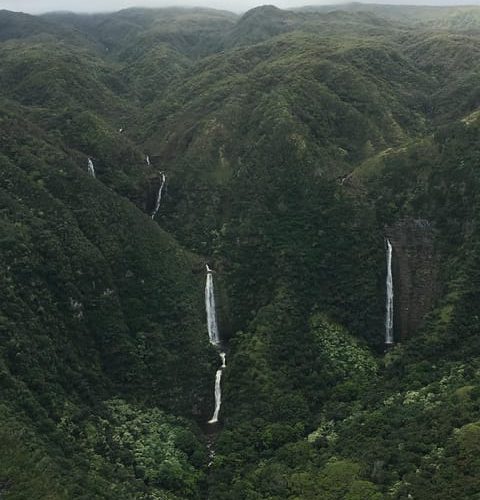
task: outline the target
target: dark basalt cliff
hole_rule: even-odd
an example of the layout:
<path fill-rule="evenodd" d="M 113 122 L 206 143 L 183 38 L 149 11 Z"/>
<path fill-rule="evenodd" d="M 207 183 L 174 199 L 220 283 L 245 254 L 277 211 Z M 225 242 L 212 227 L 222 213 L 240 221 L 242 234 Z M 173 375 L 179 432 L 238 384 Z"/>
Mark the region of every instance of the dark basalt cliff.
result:
<path fill-rule="evenodd" d="M 394 335 L 396 341 L 401 341 L 414 334 L 421 325 L 426 314 L 432 309 L 440 291 L 440 287 L 438 279 L 438 257 L 435 251 L 435 235 L 434 228 L 428 220 L 422 219 L 404 219 L 386 229 L 386 233 L 393 246 L 393 253 L 392 268 L 394 287 Z"/>
<path fill-rule="evenodd" d="M 161 172 L 155 171 L 149 175 L 140 183 L 138 187 L 128 194 L 129 199 L 143 212 L 149 215 L 151 215 L 154 211 L 159 190 L 162 183 Z"/>

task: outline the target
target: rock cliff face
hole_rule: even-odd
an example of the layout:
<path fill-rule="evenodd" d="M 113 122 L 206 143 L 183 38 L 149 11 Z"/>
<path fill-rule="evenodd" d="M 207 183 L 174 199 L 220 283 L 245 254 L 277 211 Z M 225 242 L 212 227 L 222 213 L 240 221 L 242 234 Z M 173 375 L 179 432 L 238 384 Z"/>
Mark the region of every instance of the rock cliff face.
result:
<path fill-rule="evenodd" d="M 162 182 L 161 174 L 158 172 L 152 172 L 152 174 L 145 179 L 137 188 L 134 192 L 128 194 L 128 198 L 141 210 L 146 214 L 151 215 L 155 207 L 159 189 Z M 166 189 L 164 190 L 164 197 L 166 193 Z"/>
<path fill-rule="evenodd" d="M 432 309 L 440 291 L 440 287 L 438 279 L 438 257 L 435 251 L 434 238 L 434 230 L 431 224 L 426 219 L 404 219 L 391 226 L 386 228 L 386 235 L 390 240 L 393 247 L 392 269 L 394 292 L 394 337 L 396 342 L 414 334 L 421 325 L 426 314 Z"/>

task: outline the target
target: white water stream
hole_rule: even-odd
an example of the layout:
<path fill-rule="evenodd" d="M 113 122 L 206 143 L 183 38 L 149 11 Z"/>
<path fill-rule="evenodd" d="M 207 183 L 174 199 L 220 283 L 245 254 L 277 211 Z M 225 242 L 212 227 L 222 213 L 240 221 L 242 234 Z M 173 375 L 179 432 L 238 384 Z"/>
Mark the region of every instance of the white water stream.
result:
<path fill-rule="evenodd" d="M 391 243 L 387 237 L 386 241 L 387 247 L 387 266 L 386 289 L 386 305 L 385 328 L 385 344 L 394 344 L 393 327 L 393 297 L 393 288 L 392 265 L 392 247 Z"/>
<path fill-rule="evenodd" d="M 214 290 L 213 271 L 207 264 L 206 267 L 207 273 L 205 289 L 205 301 L 207 320 L 207 325 L 210 342 L 218 349 L 220 348 L 220 338 L 216 315 L 216 308 Z M 211 424 L 217 423 L 221 406 L 222 399 L 221 386 L 221 380 L 223 371 L 226 367 L 226 352 L 220 352 L 221 364 L 220 368 L 216 371 L 214 395 L 215 395 L 215 408 L 212 418 L 207 422 Z"/>
<path fill-rule="evenodd" d="M 93 163 L 91 159 L 92 158 L 88 158 L 87 166 L 88 168 L 88 172 L 91 176 L 95 178 L 95 171 Z"/>
<path fill-rule="evenodd" d="M 162 177 L 162 181 L 159 189 L 154 210 L 151 216 L 152 219 L 154 219 L 160 208 L 162 196 L 163 189 L 166 181 L 166 177 L 164 173 L 162 171 L 161 173 Z"/>

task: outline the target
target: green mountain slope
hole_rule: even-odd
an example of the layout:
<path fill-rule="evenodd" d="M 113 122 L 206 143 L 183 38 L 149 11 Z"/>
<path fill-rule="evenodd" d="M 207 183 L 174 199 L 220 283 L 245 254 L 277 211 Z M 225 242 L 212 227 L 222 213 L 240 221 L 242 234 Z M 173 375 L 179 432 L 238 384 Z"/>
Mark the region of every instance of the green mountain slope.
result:
<path fill-rule="evenodd" d="M 11 458 L 5 457 L 1 474 L 13 498 L 25 498 L 26 491 L 47 490 L 36 465 L 31 477 L 22 476 L 30 461 L 28 449 L 33 446 L 50 466 L 62 492 L 52 498 L 92 497 L 125 498 L 142 490 L 147 495 L 167 489 L 184 496 L 196 496 L 201 473 L 195 471 L 187 458 L 198 449 L 197 468 L 207 459 L 196 439 L 192 425 L 161 413 L 158 407 L 174 414 L 200 417 L 207 414 L 211 403 L 210 383 L 211 363 L 215 358 L 209 348 L 202 308 L 201 262 L 181 248 L 148 217 L 97 179 L 87 176 L 86 159 L 67 149 L 62 149 L 35 125 L 21 118 L 21 108 L 10 107 L 1 117 L 2 269 L 2 378 L 3 382 L 2 401 L 6 409 L 4 427 L 15 416 L 35 437 L 33 445 L 17 422 L 6 435 L 19 451 Z M 114 447 L 101 435 L 117 432 L 115 425 L 134 425 L 137 419 L 145 420 L 144 445 L 136 455 L 121 433 Z M 149 454 L 157 461 L 175 460 L 162 472 L 151 470 Z M 166 434 L 172 442 L 161 449 L 155 442 Z M 108 405 L 120 397 L 125 399 L 118 403 L 119 416 Z M 131 486 L 136 477 L 141 477 L 143 486 Z M 145 486 L 153 472 L 157 479 Z M 176 435 L 183 443 L 177 450 Z M 115 484 L 108 482 L 115 475 Z"/>
<path fill-rule="evenodd" d="M 0 375 L 0 495 L 8 499 L 308 499 L 349 500 L 474 498 L 478 491 L 479 327 L 479 226 L 478 7 L 440 8 L 348 4 L 286 11 L 265 5 L 239 16 L 209 9 L 130 9 L 110 14 L 88 15 L 57 13 L 38 17 L 0 11 Z M 220 328 L 228 363 L 223 372 L 220 426 L 206 425 L 214 406 L 213 389 L 219 354 L 209 345 L 203 298 L 206 261 L 213 267 Z M 384 352 L 385 237 L 394 243 L 395 345 Z M 163 174 L 166 178 L 160 210 L 151 220 Z M 94 161 L 95 177 L 88 175 L 87 159 Z"/>

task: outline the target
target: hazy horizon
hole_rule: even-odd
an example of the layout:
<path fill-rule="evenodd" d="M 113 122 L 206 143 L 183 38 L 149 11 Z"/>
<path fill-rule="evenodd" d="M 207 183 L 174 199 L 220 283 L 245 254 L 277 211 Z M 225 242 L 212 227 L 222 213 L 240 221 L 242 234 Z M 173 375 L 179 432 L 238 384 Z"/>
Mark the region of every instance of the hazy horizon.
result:
<path fill-rule="evenodd" d="M 183 0 L 179 2 L 172 0 L 54 0 L 0 0 L 0 9 L 36 14 L 55 11 L 69 11 L 82 13 L 89 12 L 109 12 L 116 11 L 131 7 L 145 7 L 149 8 L 162 7 L 205 7 L 226 10 L 239 13 L 261 5 L 274 5 L 280 8 L 292 8 L 311 5 L 331 5 L 351 2 L 347 1 L 319 1 L 297 0 L 277 0 L 270 2 L 254 0 Z M 479 5 L 480 0 L 469 0 L 457 1 L 453 0 L 395 1 L 378 1 L 358 3 L 370 3 L 400 5 L 419 5 L 442 6 Z"/>

